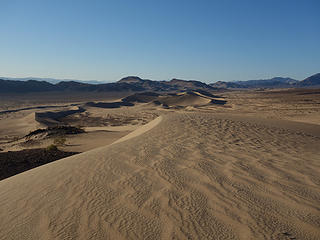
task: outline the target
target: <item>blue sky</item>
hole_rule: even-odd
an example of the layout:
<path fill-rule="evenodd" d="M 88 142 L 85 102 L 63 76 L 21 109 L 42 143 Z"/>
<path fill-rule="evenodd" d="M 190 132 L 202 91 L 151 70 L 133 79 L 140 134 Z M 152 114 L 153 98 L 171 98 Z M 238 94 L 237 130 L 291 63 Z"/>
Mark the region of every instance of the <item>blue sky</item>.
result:
<path fill-rule="evenodd" d="M 13 77 L 47 77 L 67 79 L 114 81 L 128 75 L 137 75 L 143 78 L 162 80 L 174 78 L 195 79 L 207 82 L 256 79 L 285 76 L 301 79 L 320 71 L 320 0 L 221 0 L 217 1 L 193 0 L 164 0 L 160 1 L 150 0 L 85 0 L 0 0 L 0 76 Z"/>

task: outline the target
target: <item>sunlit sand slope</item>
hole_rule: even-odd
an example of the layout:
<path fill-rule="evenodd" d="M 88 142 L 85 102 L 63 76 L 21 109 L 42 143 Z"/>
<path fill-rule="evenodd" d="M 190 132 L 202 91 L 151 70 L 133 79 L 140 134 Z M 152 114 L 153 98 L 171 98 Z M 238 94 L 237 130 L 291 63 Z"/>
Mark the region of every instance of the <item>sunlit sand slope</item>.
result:
<path fill-rule="evenodd" d="M 142 134 L 115 144 L 61 160 L 23 173 L 0 182 L 0 239 L 9 239 L 320 239 L 320 137 L 301 131 L 288 130 L 284 127 L 280 128 L 244 120 L 216 117 L 212 114 L 173 114 L 166 116 Z"/>

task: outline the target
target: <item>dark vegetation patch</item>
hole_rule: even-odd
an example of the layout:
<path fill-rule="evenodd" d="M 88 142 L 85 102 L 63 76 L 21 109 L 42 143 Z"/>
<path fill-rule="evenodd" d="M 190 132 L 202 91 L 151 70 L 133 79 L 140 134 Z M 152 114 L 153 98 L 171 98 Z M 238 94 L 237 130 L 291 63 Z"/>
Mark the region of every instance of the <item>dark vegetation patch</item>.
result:
<path fill-rule="evenodd" d="M 320 91 L 312 91 L 308 92 L 301 93 L 298 95 L 307 95 L 316 94 L 320 94 Z"/>
<path fill-rule="evenodd" d="M 72 126 L 55 126 L 53 127 L 49 127 L 45 129 L 38 129 L 29 133 L 24 137 L 31 137 L 40 134 L 44 133 L 48 136 L 59 135 L 63 135 L 78 134 L 86 132 L 81 128 Z"/>
<path fill-rule="evenodd" d="M 98 103 L 94 102 L 89 102 L 84 105 L 91 107 L 108 108 L 120 108 L 122 106 L 134 106 L 134 104 L 129 102 L 96 102 Z"/>
<path fill-rule="evenodd" d="M 152 102 L 156 105 L 161 105 L 162 103 L 160 101 L 156 100 Z"/>
<path fill-rule="evenodd" d="M 222 100 L 212 99 L 211 102 L 213 104 L 221 105 L 225 105 L 227 102 L 228 101 Z"/>
<path fill-rule="evenodd" d="M 19 151 L 0 152 L 0 180 L 2 180 L 9 177 L 36 167 L 52 162 L 78 153 L 79 152 L 66 152 L 62 151 L 57 148 L 50 148 L 44 149 L 27 149 Z"/>

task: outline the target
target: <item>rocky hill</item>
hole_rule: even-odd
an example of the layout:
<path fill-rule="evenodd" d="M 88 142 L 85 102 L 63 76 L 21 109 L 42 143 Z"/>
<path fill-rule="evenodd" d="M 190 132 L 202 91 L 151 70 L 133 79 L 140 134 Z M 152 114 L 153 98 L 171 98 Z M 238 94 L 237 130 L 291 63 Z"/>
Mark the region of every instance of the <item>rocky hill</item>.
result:
<path fill-rule="evenodd" d="M 315 74 L 301 81 L 297 84 L 297 86 L 302 87 L 312 87 L 316 86 L 320 87 L 320 73 L 316 73 L 318 74 Z"/>
<path fill-rule="evenodd" d="M 114 83 L 92 84 L 75 81 L 62 81 L 58 83 L 50 83 L 45 81 L 31 80 L 24 81 L 0 79 L 0 93 L 4 94 L 36 92 L 132 92 L 151 91 L 160 92 L 200 90 L 235 89 L 266 88 L 307 88 L 320 87 L 320 72 L 301 81 L 290 78 L 277 77 L 270 79 L 227 82 L 219 81 L 211 84 L 207 84 L 199 81 L 189 80 L 173 79 L 169 81 L 155 81 L 134 76 L 128 76 Z"/>
<path fill-rule="evenodd" d="M 211 84 L 210 85 L 214 87 L 221 88 L 283 88 L 294 87 L 296 83 L 300 82 L 296 80 L 291 78 L 273 77 L 275 78 L 270 79 L 254 80 L 241 81 L 229 82 L 225 82 L 221 81 Z"/>
<path fill-rule="evenodd" d="M 179 91 L 201 89 L 209 90 L 214 88 L 204 83 L 197 81 L 191 81 L 174 79 L 170 81 L 155 81 L 144 79 L 137 77 L 130 76 L 113 83 L 95 84 L 82 83 L 74 81 L 64 81 L 54 84 L 44 81 L 30 80 L 26 81 L 4 80 L 0 79 L 0 93 L 18 93 L 37 92 L 68 91 L 72 92 L 85 91 L 108 92 L 127 91 L 137 92 L 142 91 Z"/>
<path fill-rule="evenodd" d="M 260 88 L 311 88 L 320 87 L 320 73 L 318 73 L 300 81 L 290 78 L 276 77 L 269 79 L 256 80 L 240 81 L 228 82 L 220 81 L 210 84 L 210 86 L 217 88 L 241 89 Z"/>

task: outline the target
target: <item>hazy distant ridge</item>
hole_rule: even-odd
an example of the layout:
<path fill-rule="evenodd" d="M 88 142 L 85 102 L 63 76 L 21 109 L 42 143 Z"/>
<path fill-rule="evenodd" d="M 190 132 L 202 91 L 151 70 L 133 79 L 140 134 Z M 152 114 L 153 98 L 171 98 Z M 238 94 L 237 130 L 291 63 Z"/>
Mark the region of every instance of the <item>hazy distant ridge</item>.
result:
<path fill-rule="evenodd" d="M 290 78 L 275 77 L 271 79 L 228 82 L 219 81 L 215 83 L 209 84 L 194 80 L 187 80 L 173 79 L 169 81 L 156 81 L 145 79 L 135 76 L 130 76 L 123 78 L 117 82 L 111 83 L 92 84 L 75 81 L 61 81 L 54 84 L 46 81 L 32 80 L 22 81 L 24 80 L 14 80 L 0 79 L 0 93 L 17 93 L 38 92 L 61 91 L 88 91 L 107 92 L 130 91 L 134 92 L 145 91 L 170 91 L 191 90 L 200 89 L 213 90 L 219 88 L 243 89 L 258 88 L 301 88 L 320 87 L 320 72 L 301 81 Z"/>
<path fill-rule="evenodd" d="M 0 93 L 14 93 L 37 92 L 60 91 L 95 91 L 99 92 L 130 91 L 136 92 L 141 91 L 166 91 L 189 90 L 201 88 L 202 89 L 215 89 L 207 84 L 203 83 L 199 81 L 190 81 L 174 79 L 170 81 L 155 81 L 143 79 L 134 76 L 130 76 L 113 83 L 96 84 L 92 84 L 84 83 L 73 81 L 64 81 L 54 84 L 44 81 L 30 80 L 26 81 L 10 80 L 4 80 L 0 79 Z"/>
<path fill-rule="evenodd" d="M 285 78 L 281 77 L 276 77 L 269 79 L 255 80 L 239 81 L 229 82 L 219 81 L 215 83 L 209 84 L 212 86 L 218 88 L 290 88 L 311 87 L 320 87 L 320 73 L 313 75 L 301 81 L 296 80 L 288 77 Z"/>

